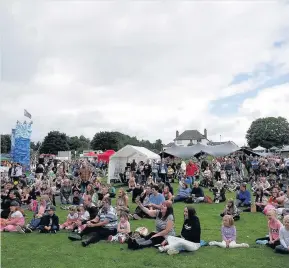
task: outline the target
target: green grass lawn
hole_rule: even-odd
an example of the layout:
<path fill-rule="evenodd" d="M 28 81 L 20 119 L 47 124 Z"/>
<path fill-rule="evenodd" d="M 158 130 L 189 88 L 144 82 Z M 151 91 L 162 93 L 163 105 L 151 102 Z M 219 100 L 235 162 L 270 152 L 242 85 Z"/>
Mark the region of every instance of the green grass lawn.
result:
<path fill-rule="evenodd" d="M 266 223 L 266 218 L 260 213 L 241 213 L 241 220 L 236 223 L 237 231 L 237 242 L 245 242 L 250 244 L 250 248 L 246 249 L 222 249 L 214 247 L 203 247 L 198 251 L 194 253 L 182 253 L 178 255 L 170 256 L 166 254 L 161 254 L 154 248 L 135 251 L 128 250 L 126 244 L 122 245 L 116 243 L 112 245 L 102 240 L 100 243 L 91 245 L 84 249 L 79 242 L 72 242 L 68 240 L 66 231 L 62 231 L 56 234 L 43 234 L 35 233 L 31 234 L 1 233 L 1 268 L 12 268 L 17 267 L 26 268 L 58 268 L 71 267 L 75 268 L 98 267 L 173 267 L 177 268 L 184 267 L 204 268 L 207 267 L 238 267 L 242 268 L 251 267 L 289 267 L 289 256 L 277 255 L 270 249 L 265 246 L 256 245 L 254 241 L 256 238 L 265 236 L 267 232 Z M 220 233 L 221 221 L 219 215 L 224 208 L 224 204 L 199 204 L 194 206 L 196 209 L 202 225 L 202 239 L 206 241 L 216 240 L 221 241 Z M 176 203 L 174 207 L 177 234 L 179 234 L 183 223 L 183 213 L 184 203 Z M 154 220 L 131 221 L 132 229 L 142 226 L 148 227 L 150 231 L 154 231 Z M 65 219 L 68 212 L 60 210 L 58 205 L 57 213 L 62 223 Z M 132 211 L 136 205 L 131 205 Z M 28 219 L 33 214 L 29 213 Z"/>

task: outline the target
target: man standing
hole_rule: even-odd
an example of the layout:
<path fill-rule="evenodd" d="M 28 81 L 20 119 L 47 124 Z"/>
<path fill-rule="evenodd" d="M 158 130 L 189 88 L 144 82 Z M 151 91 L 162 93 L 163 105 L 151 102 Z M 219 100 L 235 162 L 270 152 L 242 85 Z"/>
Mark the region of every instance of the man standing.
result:
<path fill-rule="evenodd" d="M 168 169 L 166 164 L 164 163 L 164 159 L 162 159 L 160 164 L 159 167 L 159 177 L 161 178 L 162 182 L 164 182 L 165 183 L 167 179 L 167 173 Z"/>
<path fill-rule="evenodd" d="M 80 176 L 81 180 L 81 190 L 83 194 L 86 190 L 87 185 L 89 184 L 89 180 L 90 180 L 92 174 L 91 170 L 87 165 L 87 164 L 83 162 L 81 167 L 79 171 Z"/>
<path fill-rule="evenodd" d="M 194 163 L 192 162 L 194 161 L 190 160 L 186 167 L 186 175 L 187 179 L 191 181 L 191 185 L 194 184 L 195 179 L 195 175 L 198 170 L 199 170 L 198 166 Z"/>
<path fill-rule="evenodd" d="M 152 169 L 151 164 L 150 166 L 149 159 L 146 164 L 144 166 L 144 173 L 146 181 L 147 181 L 148 177 L 151 175 Z"/>
<path fill-rule="evenodd" d="M 23 173 L 22 171 L 22 167 L 19 163 L 15 163 L 11 171 L 11 176 L 13 180 L 13 181 L 18 183 L 20 179 L 21 178 Z"/>

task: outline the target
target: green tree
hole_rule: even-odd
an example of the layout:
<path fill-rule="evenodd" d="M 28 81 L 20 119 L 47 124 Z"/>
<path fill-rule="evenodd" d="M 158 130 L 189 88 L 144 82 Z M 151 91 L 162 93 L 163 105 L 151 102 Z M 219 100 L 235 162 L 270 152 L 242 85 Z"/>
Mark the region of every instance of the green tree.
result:
<path fill-rule="evenodd" d="M 11 135 L 7 134 L 3 134 L 5 135 L 1 135 L 1 153 L 9 153 L 11 149 Z"/>
<path fill-rule="evenodd" d="M 90 144 L 91 142 L 89 138 L 85 138 L 82 134 L 79 138 L 80 143 L 80 147 L 77 149 L 81 150 L 81 151 L 90 149 Z"/>
<path fill-rule="evenodd" d="M 162 141 L 161 139 L 157 139 L 154 144 L 154 149 L 158 151 L 162 151 L 163 146 Z"/>
<path fill-rule="evenodd" d="M 261 146 L 268 149 L 274 146 L 280 147 L 284 145 L 289 144 L 289 124 L 286 118 L 280 117 L 268 117 L 264 118 L 260 118 L 252 122 L 250 127 L 247 132 L 246 137 L 248 144 L 252 149 L 258 146 Z"/>
<path fill-rule="evenodd" d="M 68 142 L 68 138 L 66 134 L 65 133 L 61 133 L 57 131 L 52 131 L 48 133 L 48 134 L 44 139 L 44 140 L 40 149 L 40 153 L 53 154 L 57 155 L 58 151 L 69 151 L 70 149 Z"/>
<path fill-rule="evenodd" d="M 97 150 L 105 150 L 109 149 L 118 150 L 122 148 L 127 145 L 140 146 L 145 147 L 145 148 L 159 152 L 162 150 L 162 141 L 159 139 L 154 142 L 156 143 L 151 143 L 151 142 L 147 140 L 143 140 L 139 141 L 136 137 L 131 137 L 128 135 L 118 132 L 98 132 L 100 133 L 96 133 L 91 143 L 91 145 L 92 149 Z"/>
<path fill-rule="evenodd" d="M 104 151 L 110 149 L 115 150 L 117 151 L 119 147 L 119 141 L 118 137 L 117 132 L 110 132 L 104 131 L 106 132 L 102 132 L 96 133 L 91 142 L 91 145 L 92 149 L 97 150 L 102 150 Z"/>
<path fill-rule="evenodd" d="M 32 142 L 30 143 L 30 147 L 33 151 L 37 151 L 41 145 L 41 143 L 40 142 L 34 143 L 36 142 Z"/>
<path fill-rule="evenodd" d="M 75 151 L 76 151 L 81 147 L 81 143 L 78 137 L 76 136 L 72 137 L 68 137 L 68 143 L 70 150 Z"/>

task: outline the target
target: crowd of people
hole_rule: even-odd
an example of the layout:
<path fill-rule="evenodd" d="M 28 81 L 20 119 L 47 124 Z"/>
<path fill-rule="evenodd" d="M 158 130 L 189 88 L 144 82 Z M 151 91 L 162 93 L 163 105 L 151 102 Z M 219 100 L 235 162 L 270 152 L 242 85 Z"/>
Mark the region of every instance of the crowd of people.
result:
<path fill-rule="evenodd" d="M 250 247 L 247 243 L 237 243 L 237 232 L 234 222 L 241 219 L 241 213 L 250 212 L 257 212 L 264 213 L 268 219 L 268 236 L 256 239 L 256 244 L 265 244 L 272 248 L 278 253 L 289 254 L 289 189 L 288 185 L 289 159 L 283 159 L 277 156 L 269 158 L 240 155 L 236 155 L 225 158 L 215 158 L 210 161 L 205 158 L 194 158 L 186 162 L 182 160 L 168 159 L 163 159 L 159 162 L 151 161 L 137 163 L 133 161 L 127 164 L 124 173 L 120 175 L 126 184 L 116 192 L 115 186 L 103 182 L 97 170 L 108 168 L 101 163 L 84 160 L 65 161 L 60 164 L 53 161 L 38 164 L 32 176 L 26 177 L 22 172 L 21 165 L 15 163 L 11 168 L 8 179 L 1 177 L 2 186 L 1 199 L 1 231 L 22 233 L 27 234 L 36 231 L 43 233 L 56 233 L 60 230 L 70 230 L 69 240 L 74 241 L 80 241 L 84 247 L 102 240 L 114 242 L 127 243 L 129 248 L 134 249 L 156 246 L 160 252 L 166 252 L 171 255 L 184 251 L 195 251 L 206 244 L 201 238 L 201 226 L 195 210 L 190 204 L 203 202 L 210 203 L 226 203 L 220 214 L 223 220 L 221 230 L 221 242 L 211 241 L 207 245 L 228 248 Z M 145 227 L 137 231 L 131 230 L 130 221 L 144 218 L 155 220 L 155 232 L 148 233 Z M 184 222 L 180 235 L 175 232 L 175 221 L 174 206 L 175 202 L 184 202 Z M 61 209 L 68 210 L 66 221 L 61 222 L 56 214 L 56 206 L 59 201 Z M 227 191 L 236 191 L 235 200 L 227 199 L 226 195 Z M 25 210 L 30 210 L 34 213 L 32 219 L 25 219 Z M 212 192 L 213 198 L 206 194 L 205 188 Z M 136 203 L 136 208 L 132 210 L 130 203 Z M 178 184 L 177 192 L 174 192 L 174 183 Z M 112 205 L 112 198 L 116 198 L 115 205 Z"/>

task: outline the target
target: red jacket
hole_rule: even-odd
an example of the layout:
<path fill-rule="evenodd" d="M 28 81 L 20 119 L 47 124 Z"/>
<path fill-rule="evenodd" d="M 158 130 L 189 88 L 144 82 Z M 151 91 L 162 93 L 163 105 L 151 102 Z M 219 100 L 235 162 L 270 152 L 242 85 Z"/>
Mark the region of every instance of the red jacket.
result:
<path fill-rule="evenodd" d="M 186 169 L 186 176 L 195 176 L 195 174 L 198 170 L 198 166 L 197 165 L 193 163 L 194 164 L 187 164 Z"/>

